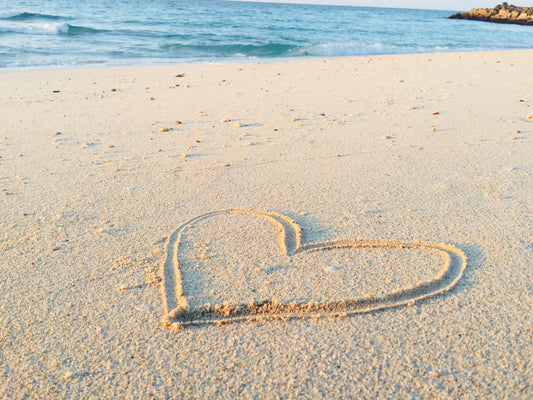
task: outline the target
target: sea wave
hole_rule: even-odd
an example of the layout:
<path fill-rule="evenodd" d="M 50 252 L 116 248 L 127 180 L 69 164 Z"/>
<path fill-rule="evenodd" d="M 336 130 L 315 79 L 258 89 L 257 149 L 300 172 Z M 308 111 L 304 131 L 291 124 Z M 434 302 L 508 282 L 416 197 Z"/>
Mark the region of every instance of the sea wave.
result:
<path fill-rule="evenodd" d="M 0 32 L 5 33 L 17 33 L 33 35 L 47 35 L 62 34 L 68 33 L 69 26 L 65 23 L 55 22 L 57 23 L 34 23 L 14 24 L 10 24 L 0 25 Z"/>
<path fill-rule="evenodd" d="M 378 43 L 367 44 L 365 43 L 347 43 L 345 44 L 331 43 L 326 44 L 310 45 L 300 46 L 291 50 L 286 55 L 292 57 L 332 57 L 355 56 L 375 55 L 386 54 L 404 54 L 427 53 L 438 52 L 461 51 L 468 50 L 471 48 L 466 48 L 460 47 L 452 48 L 448 46 L 434 46 L 430 47 L 418 46 L 398 45 Z"/>
<path fill-rule="evenodd" d="M 160 45 L 160 49 L 169 57 L 223 57 L 238 57 L 242 56 L 251 57 L 278 57 L 287 55 L 291 51 L 298 47 L 293 45 L 278 43 L 266 43 L 264 44 L 204 44 L 200 45 L 184 44 L 166 44 Z"/>
<path fill-rule="evenodd" d="M 323 44 L 302 46 L 292 51 L 290 55 L 293 56 L 307 56 L 336 57 L 340 56 L 363 55 L 393 52 L 397 51 L 397 47 L 393 45 L 384 45 L 380 43 L 369 44 L 361 43 L 353 44 L 355 43 L 327 43 Z"/>
<path fill-rule="evenodd" d="M 109 31 L 104 29 L 99 29 L 82 26 L 79 26 L 67 24 L 68 28 L 68 32 L 67 30 L 68 35 L 78 35 L 93 34 L 104 33 Z"/>
<path fill-rule="evenodd" d="M 233 57 L 271 58 L 330 57 L 357 56 L 387 54 L 408 54 L 430 52 L 440 52 L 455 51 L 459 49 L 437 46 L 431 47 L 390 45 L 379 43 L 329 43 L 310 45 L 303 45 L 280 43 L 266 43 L 262 44 L 165 44 L 159 46 L 164 56 L 171 58 L 204 57 L 218 57 L 222 58 Z"/>
<path fill-rule="evenodd" d="M 14 11 L 0 11 L 0 20 L 12 18 L 12 17 L 17 15 L 21 13 Z"/>
<path fill-rule="evenodd" d="M 91 34 L 105 32 L 105 30 L 89 28 L 89 27 L 71 25 L 66 23 L 58 22 L 46 22 L 44 23 L 10 23 L 0 24 L 0 33 L 15 33 L 33 35 L 76 35 Z"/>
<path fill-rule="evenodd" d="M 0 12 L 0 20 L 18 21 L 37 20 L 59 20 L 64 19 L 64 17 L 56 15 L 45 14 L 26 12 L 6 11 L 2 11 L 4 12 Z"/>
<path fill-rule="evenodd" d="M 10 62 L 6 62 L 0 61 L 0 68 L 21 69 L 33 69 L 37 68 L 41 69 L 52 68 L 71 68 L 80 66 L 80 63 L 76 61 L 65 61 L 60 59 L 36 58 L 31 60 L 17 60 Z M 99 65 L 96 62 L 95 65 Z M 86 64 L 90 65 L 89 63 Z"/>

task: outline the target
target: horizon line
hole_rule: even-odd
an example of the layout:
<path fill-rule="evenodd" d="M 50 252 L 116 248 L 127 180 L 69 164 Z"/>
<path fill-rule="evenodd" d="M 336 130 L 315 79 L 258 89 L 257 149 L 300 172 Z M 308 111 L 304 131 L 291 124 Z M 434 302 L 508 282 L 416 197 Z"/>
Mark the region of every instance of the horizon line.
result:
<path fill-rule="evenodd" d="M 221 0 L 223 1 L 238 2 L 255 3 L 278 4 L 304 5 L 317 6 L 345 7 L 362 8 L 375 8 L 392 9 L 415 10 L 422 10 L 445 11 L 453 12 L 464 11 L 469 11 L 467 10 L 446 9 L 432 8 L 424 8 L 402 7 L 380 6 L 365 6 L 361 5 L 341 4 L 332 4 L 322 3 L 308 2 L 305 0 L 240 0 Z"/>

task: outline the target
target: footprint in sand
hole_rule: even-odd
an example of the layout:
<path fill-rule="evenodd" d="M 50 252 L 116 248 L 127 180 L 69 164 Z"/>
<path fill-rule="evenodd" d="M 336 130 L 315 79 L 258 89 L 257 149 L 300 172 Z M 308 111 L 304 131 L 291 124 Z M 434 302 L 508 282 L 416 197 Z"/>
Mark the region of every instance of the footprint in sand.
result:
<path fill-rule="evenodd" d="M 466 266 L 466 255 L 460 250 L 448 244 L 420 241 L 373 240 L 338 240 L 303 244 L 300 226 L 289 217 L 278 213 L 256 210 L 231 209 L 209 213 L 193 218 L 174 231 L 168 239 L 167 255 L 163 268 L 162 292 L 166 325 L 178 328 L 194 325 L 220 324 L 233 322 L 345 316 L 410 304 L 447 291 L 459 281 Z"/>

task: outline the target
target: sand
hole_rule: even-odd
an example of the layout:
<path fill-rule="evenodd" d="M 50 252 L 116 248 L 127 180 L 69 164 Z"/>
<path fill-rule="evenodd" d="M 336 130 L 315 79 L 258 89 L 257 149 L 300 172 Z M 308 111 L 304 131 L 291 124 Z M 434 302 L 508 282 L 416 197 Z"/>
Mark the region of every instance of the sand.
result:
<path fill-rule="evenodd" d="M 8 398 L 529 398 L 533 397 L 531 299 L 533 276 L 533 50 L 360 57 L 257 64 L 189 65 L 0 72 L 0 397 Z"/>

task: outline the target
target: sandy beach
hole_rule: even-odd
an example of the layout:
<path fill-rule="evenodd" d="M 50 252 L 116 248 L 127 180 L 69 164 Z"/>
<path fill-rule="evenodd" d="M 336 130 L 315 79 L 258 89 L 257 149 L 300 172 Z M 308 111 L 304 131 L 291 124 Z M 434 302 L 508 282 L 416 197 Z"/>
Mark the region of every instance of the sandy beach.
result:
<path fill-rule="evenodd" d="M 218 64 L 0 71 L 0 398 L 34 398 L 532 398 L 533 166 L 533 50 L 516 51 L 403 55 L 304 60 L 275 63 Z"/>

